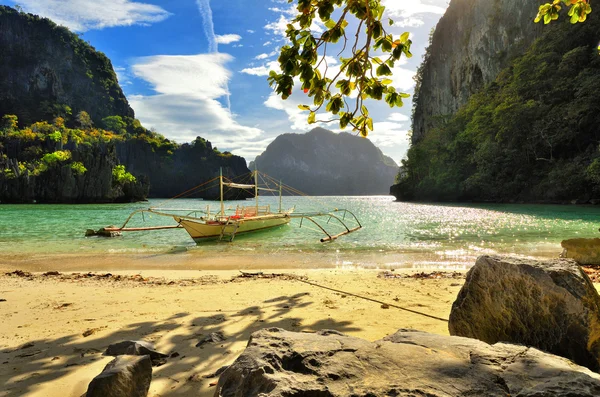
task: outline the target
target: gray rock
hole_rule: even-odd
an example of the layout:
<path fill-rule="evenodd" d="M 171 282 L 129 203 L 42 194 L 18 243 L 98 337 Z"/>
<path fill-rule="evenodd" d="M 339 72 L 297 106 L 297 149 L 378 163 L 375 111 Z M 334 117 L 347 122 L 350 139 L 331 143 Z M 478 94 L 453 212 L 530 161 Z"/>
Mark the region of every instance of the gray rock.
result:
<path fill-rule="evenodd" d="M 119 356 L 109 363 L 100 374 L 93 379 L 90 383 L 85 397 L 146 397 L 149 389 L 152 378 L 152 368 L 151 361 L 149 356 Z"/>
<path fill-rule="evenodd" d="M 223 332 L 219 331 L 211 333 L 199 341 L 196 345 L 196 347 L 201 347 L 206 344 L 209 343 L 219 343 L 224 341 L 227 339 L 223 333 Z"/>
<path fill-rule="evenodd" d="M 163 353 L 157 352 L 153 344 L 145 341 L 121 341 L 123 342 L 116 343 L 109 346 L 104 354 L 110 356 L 130 355 L 137 356 L 141 356 L 148 355 L 152 361 L 153 364 L 164 363 L 162 360 L 168 358 L 168 355 Z"/>
<path fill-rule="evenodd" d="M 245 351 L 220 377 L 214 397 L 268 396 L 275 397 L 309 396 L 328 397 L 375 396 L 417 396 L 440 397 L 467 396 L 506 397 L 510 395 L 524 397 L 565 396 L 591 397 L 600 395 L 600 376 L 563 358 L 551 355 L 532 348 L 500 343 L 492 346 L 474 339 L 436 335 L 418 331 L 402 330 L 380 341 L 372 342 L 343 335 L 337 332 L 298 333 L 272 328 L 259 331 L 253 334 Z"/>
<path fill-rule="evenodd" d="M 600 265 L 600 238 L 579 238 L 577 239 L 562 240 L 561 244 L 563 251 L 560 257 L 573 259 L 580 264 L 589 265 Z"/>
<path fill-rule="evenodd" d="M 449 324 L 450 334 L 478 339 L 488 343 L 503 341 L 530 346 L 568 358 L 595 371 L 600 370 L 600 298 L 592 283 L 584 272 L 573 260 L 560 259 L 544 262 L 514 258 L 481 256 L 468 274 L 465 283 L 452 307 Z"/>

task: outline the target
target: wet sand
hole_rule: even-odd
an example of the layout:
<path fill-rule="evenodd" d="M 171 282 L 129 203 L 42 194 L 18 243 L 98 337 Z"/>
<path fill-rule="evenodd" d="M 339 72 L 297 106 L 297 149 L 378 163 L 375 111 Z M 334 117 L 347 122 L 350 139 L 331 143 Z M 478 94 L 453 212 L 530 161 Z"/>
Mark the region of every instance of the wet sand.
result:
<path fill-rule="evenodd" d="M 395 271 L 390 279 L 379 277 L 381 271 L 358 269 L 293 270 L 287 269 L 264 271 L 286 274 L 272 278 L 240 277 L 238 271 L 216 270 L 146 270 L 70 275 L 62 267 L 60 275 L 23 274 L 7 276 L 3 270 L 0 282 L 0 315 L 0 396 L 44 396 L 53 397 L 80 396 L 85 393 L 88 384 L 112 358 L 101 355 L 109 344 L 128 339 L 140 339 L 155 342 L 157 350 L 178 356 L 155 368 L 149 396 L 213 396 L 216 379 L 203 377 L 232 362 L 244 349 L 251 333 L 264 327 L 281 327 L 289 330 L 312 332 L 322 329 L 334 329 L 347 334 L 371 340 L 379 339 L 401 328 L 412 328 L 447 335 L 447 319 L 454 299 L 463 282 L 464 272 L 451 278 L 395 278 L 396 274 L 412 274 L 416 271 Z M 224 332 L 225 342 L 195 347 L 199 340 L 213 332 Z M 13 264 L 0 266 L 7 271 L 15 269 Z M 49 265 L 46 270 L 56 270 Z"/>

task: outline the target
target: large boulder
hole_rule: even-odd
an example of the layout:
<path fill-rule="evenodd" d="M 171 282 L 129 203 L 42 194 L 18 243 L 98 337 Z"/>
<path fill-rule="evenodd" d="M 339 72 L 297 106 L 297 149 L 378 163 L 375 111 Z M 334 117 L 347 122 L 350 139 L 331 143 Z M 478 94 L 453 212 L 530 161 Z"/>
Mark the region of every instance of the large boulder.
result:
<path fill-rule="evenodd" d="M 580 238 L 576 239 L 563 240 L 561 244 L 563 251 L 561 255 L 564 258 L 569 258 L 574 260 L 580 264 L 587 265 L 600 265 L 600 238 Z"/>
<path fill-rule="evenodd" d="M 452 307 L 449 324 L 450 334 L 478 339 L 488 343 L 508 342 L 531 346 L 572 360 L 595 371 L 600 370 L 600 298 L 591 281 L 580 267 L 572 260 L 562 259 L 540 262 L 533 260 L 502 257 L 482 256 L 468 273 L 465 283 Z"/>
<path fill-rule="evenodd" d="M 315 334 L 291 332 L 276 328 L 258 331 L 253 334 L 245 351 L 220 377 L 215 393 L 216 397 L 266 396 L 277 397 L 311 396 L 324 397 L 377 396 L 417 396 L 440 397 L 468 396 L 505 397 L 510 395 L 523 397 L 562 396 L 583 397 L 600 395 L 600 376 L 563 358 L 551 355 L 532 348 L 500 343 L 492 346 L 474 339 L 436 335 L 418 331 L 402 330 L 382 340 L 371 342 L 330 331 L 319 332 Z"/>
<path fill-rule="evenodd" d="M 119 356 L 110 362 L 99 375 L 94 378 L 90 383 L 85 397 L 146 397 L 149 389 L 152 378 L 152 367 L 150 357 L 146 356 Z"/>

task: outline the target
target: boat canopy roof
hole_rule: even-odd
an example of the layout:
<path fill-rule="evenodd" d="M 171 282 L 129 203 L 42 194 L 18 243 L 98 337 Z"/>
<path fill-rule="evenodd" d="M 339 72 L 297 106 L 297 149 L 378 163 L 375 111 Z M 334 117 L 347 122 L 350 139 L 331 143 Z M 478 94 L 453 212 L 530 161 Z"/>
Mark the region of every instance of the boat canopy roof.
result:
<path fill-rule="evenodd" d="M 256 186 L 254 185 L 247 184 L 229 183 L 223 183 L 224 186 L 232 187 L 233 188 L 248 189 L 252 189 Z"/>
<path fill-rule="evenodd" d="M 223 186 L 232 187 L 230 188 L 249 189 L 254 189 L 255 185 L 246 184 L 230 183 L 225 183 L 224 181 Z M 260 187 L 258 187 L 258 190 L 265 191 L 277 192 L 280 190 L 266 188 Z"/>

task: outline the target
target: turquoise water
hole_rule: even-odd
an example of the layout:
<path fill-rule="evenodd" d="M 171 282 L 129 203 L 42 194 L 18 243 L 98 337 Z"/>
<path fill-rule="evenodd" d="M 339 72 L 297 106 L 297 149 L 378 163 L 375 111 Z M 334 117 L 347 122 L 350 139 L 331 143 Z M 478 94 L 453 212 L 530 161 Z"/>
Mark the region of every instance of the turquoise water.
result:
<path fill-rule="evenodd" d="M 480 254 L 511 253 L 536 257 L 553 257 L 561 253 L 560 241 L 567 238 L 586 237 L 597 237 L 600 224 L 600 207 L 530 205 L 460 205 L 418 204 L 394 202 L 390 196 L 372 196 L 368 197 L 350 197 L 284 198 L 284 208 L 295 206 L 298 212 L 314 211 L 337 208 L 344 208 L 354 212 L 363 224 L 363 229 L 330 243 L 319 243 L 322 234 L 305 221 L 300 229 L 298 220 L 279 229 L 236 237 L 233 243 L 206 242 L 198 247 L 183 229 L 126 233 L 123 237 L 110 239 L 83 236 L 87 228 L 97 229 L 109 225 L 121 225 L 132 211 L 161 204 L 161 200 L 152 200 L 148 203 L 101 205 L 0 205 L 0 253 L 5 254 L 84 254 L 161 253 L 176 250 L 218 255 L 237 255 L 304 254 L 317 258 L 335 257 L 338 265 L 390 266 L 439 264 L 444 265 L 468 265 Z M 172 208 L 205 208 L 208 203 L 215 209 L 219 204 L 188 199 L 167 202 L 163 205 Z M 145 226 L 174 223 L 171 219 L 154 216 L 142 218 L 139 214 L 128 226 Z M 277 207 L 277 198 L 265 198 L 261 203 Z M 226 203 L 227 207 L 251 205 L 252 201 Z M 329 231 L 337 232 L 341 231 L 331 222 Z"/>

